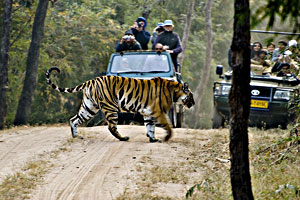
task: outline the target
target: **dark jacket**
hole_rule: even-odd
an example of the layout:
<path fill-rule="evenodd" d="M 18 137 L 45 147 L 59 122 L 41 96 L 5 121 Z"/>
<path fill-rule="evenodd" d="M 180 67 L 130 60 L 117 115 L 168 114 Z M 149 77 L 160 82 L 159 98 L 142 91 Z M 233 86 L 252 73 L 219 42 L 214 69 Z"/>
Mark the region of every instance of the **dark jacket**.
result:
<path fill-rule="evenodd" d="M 137 40 L 136 43 L 134 43 L 130 42 L 132 43 L 123 42 L 121 45 L 120 42 L 118 42 L 116 48 L 116 52 L 119 52 L 129 50 L 141 50 L 141 46 L 139 42 Z"/>
<path fill-rule="evenodd" d="M 149 32 L 145 30 L 147 26 L 147 20 L 145 18 L 141 17 L 140 17 L 138 18 L 137 18 L 136 22 L 143 21 L 144 21 L 144 26 L 142 31 L 139 31 L 134 28 L 131 28 L 131 32 L 132 30 L 134 37 L 135 35 L 135 39 L 140 43 L 142 49 L 144 50 L 148 50 L 148 46 L 147 46 L 150 40 L 150 34 Z"/>
<path fill-rule="evenodd" d="M 164 31 L 163 33 L 157 36 L 156 40 L 153 45 L 152 48 L 154 51 L 156 43 L 162 43 L 160 44 L 169 46 L 169 50 L 173 50 L 173 53 L 171 53 L 172 60 L 176 69 L 177 69 L 178 62 L 177 61 L 177 57 L 180 52 L 182 52 L 181 42 L 179 37 L 178 34 L 172 31 Z"/>

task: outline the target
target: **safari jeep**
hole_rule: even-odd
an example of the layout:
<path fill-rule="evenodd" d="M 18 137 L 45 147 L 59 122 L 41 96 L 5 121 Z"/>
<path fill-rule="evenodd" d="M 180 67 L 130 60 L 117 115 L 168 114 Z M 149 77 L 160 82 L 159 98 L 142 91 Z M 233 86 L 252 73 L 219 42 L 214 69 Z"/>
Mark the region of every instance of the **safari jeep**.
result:
<path fill-rule="evenodd" d="M 114 53 L 111 55 L 109 63 L 107 69 L 106 75 L 119 76 L 134 78 L 145 79 L 151 79 L 155 77 L 159 77 L 164 78 L 171 80 L 179 81 L 181 77 L 180 73 L 176 73 L 172 62 L 170 54 L 166 52 L 144 51 L 127 51 L 129 52 Z M 183 118 L 183 109 L 182 105 L 173 103 L 173 105 L 169 113 L 170 119 L 174 128 L 179 128 L 182 126 Z M 130 123 L 131 120 L 142 122 L 143 120 L 142 116 L 139 114 L 119 113 L 119 123 Z"/>
<path fill-rule="evenodd" d="M 283 77 L 279 77 L 267 75 L 257 75 L 251 74 L 251 80 L 250 84 L 251 88 L 251 100 L 249 122 L 249 126 L 266 127 L 264 128 L 280 127 L 284 129 L 287 127 L 288 123 L 294 119 L 295 115 L 292 108 L 294 108 L 298 105 L 299 95 L 299 87 L 296 79 L 290 76 Z M 222 66 L 217 66 L 217 73 L 220 77 L 221 80 L 214 82 L 213 92 L 214 96 L 214 113 L 212 121 L 213 123 L 213 128 L 224 127 L 225 122 L 229 122 L 229 113 L 228 96 L 231 85 L 231 78 L 232 72 L 227 72 L 223 74 Z"/>

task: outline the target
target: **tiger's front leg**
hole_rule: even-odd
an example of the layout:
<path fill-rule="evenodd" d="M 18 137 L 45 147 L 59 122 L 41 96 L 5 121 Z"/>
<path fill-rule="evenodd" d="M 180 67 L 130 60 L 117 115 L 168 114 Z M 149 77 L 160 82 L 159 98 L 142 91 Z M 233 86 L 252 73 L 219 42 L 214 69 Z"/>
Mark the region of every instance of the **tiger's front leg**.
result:
<path fill-rule="evenodd" d="M 117 112 L 105 111 L 105 109 L 103 109 L 103 111 L 105 114 L 106 118 L 108 122 L 108 128 L 112 135 L 121 141 L 125 141 L 129 140 L 129 137 L 127 136 L 124 137 L 120 135 L 117 129 L 118 115 L 118 113 Z"/>
<path fill-rule="evenodd" d="M 152 142 L 160 142 L 160 140 L 155 138 L 155 126 L 154 119 L 149 116 L 144 116 L 144 123 L 146 127 L 147 131 L 147 132 L 146 136 L 149 137 L 149 141 Z"/>

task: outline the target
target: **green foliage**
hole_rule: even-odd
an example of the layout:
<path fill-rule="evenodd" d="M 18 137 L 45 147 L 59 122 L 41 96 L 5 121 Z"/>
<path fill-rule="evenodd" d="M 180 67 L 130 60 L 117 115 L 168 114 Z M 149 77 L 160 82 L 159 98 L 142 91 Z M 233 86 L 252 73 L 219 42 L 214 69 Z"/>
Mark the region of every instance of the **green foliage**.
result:
<path fill-rule="evenodd" d="M 294 27 L 294 32 L 300 31 L 300 27 L 298 18 L 300 14 L 300 2 L 297 0 L 289 0 L 285 1 L 277 0 L 268 0 L 266 4 L 258 8 L 252 18 L 252 25 L 255 26 L 259 24 L 262 20 L 267 19 L 268 19 L 267 29 L 268 27 L 268 29 L 274 26 L 276 17 L 277 15 L 280 19 L 282 23 L 283 22 L 286 21 L 289 17 L 291 25 Z"/>

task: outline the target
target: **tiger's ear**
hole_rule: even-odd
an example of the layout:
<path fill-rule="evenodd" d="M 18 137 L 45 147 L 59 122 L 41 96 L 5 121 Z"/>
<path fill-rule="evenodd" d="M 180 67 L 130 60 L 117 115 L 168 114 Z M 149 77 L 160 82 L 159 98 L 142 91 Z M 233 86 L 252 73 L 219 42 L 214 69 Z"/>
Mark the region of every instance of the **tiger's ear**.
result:
<path fill-rule="evenodd" d="M 184 83 L 183 86 L 183 91 L 184 93 L 188 93 L 189 91 L 189 84 L 188 83 Z"/>

